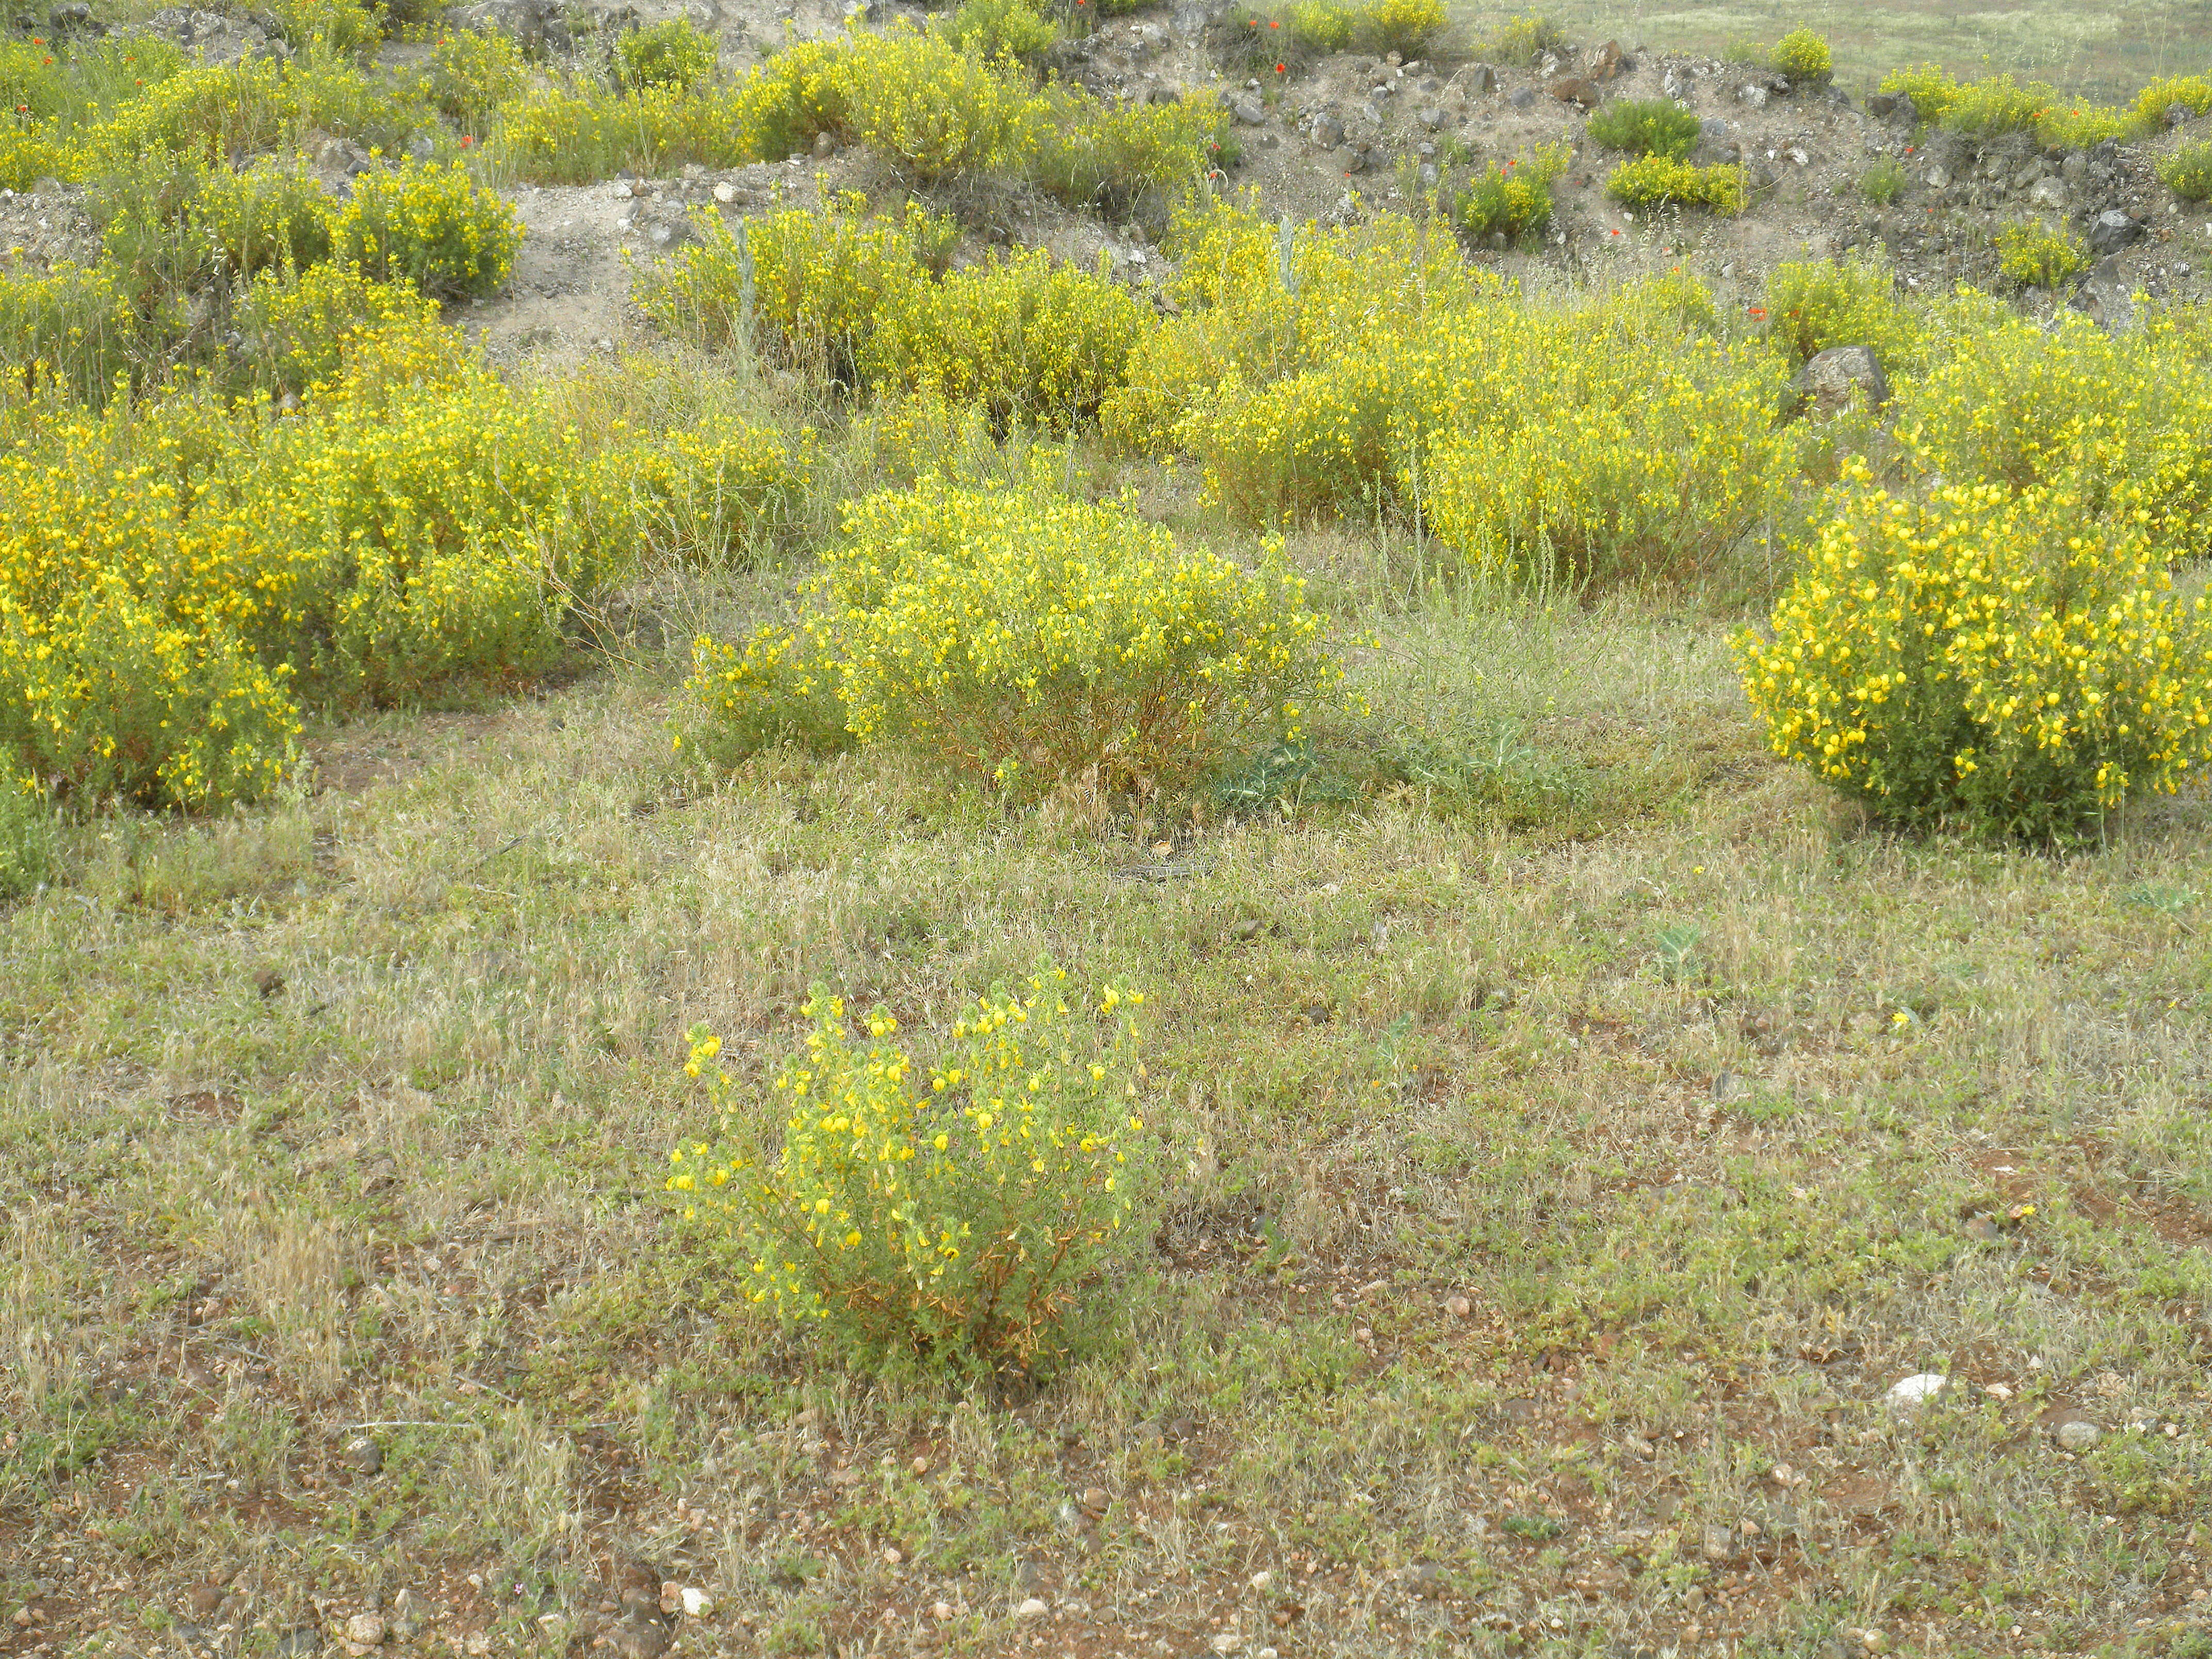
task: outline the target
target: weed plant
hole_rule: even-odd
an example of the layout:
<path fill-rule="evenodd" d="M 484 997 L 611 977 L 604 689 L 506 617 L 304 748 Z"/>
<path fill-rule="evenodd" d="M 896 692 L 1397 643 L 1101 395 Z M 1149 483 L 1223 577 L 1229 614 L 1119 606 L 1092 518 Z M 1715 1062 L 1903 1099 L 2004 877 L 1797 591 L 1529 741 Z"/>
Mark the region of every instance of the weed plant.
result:
<path fill-rule="evenodd" d="M 2212 141 L 2201 141 L 2183 145 L 2158 162 L 2158 175 L 2178 200 L 2198 204 L 2212 199 Z"/>
<path fill-rule="evenodd" d="M 2053 289 L 2086 270 L 2091 263 L 2086 246 L 2065 230 L 2054 230 L 2038 223 L 2021 222 L 2001 228 L 1996 239 L 1999 273 L 2008 281 L 2019 285 Z"/>
<path fill-rule="evenodd" d="M 1109 988 L 1094 1006 L 1080 1006 L 1066 971 L 1045 963 L 1016 991 L 999 985 L 954 1021 L 923 1084 L 912 1058 L 891 1043 L 897 1022 L 880 1011 L 867 1017 L 868 1048 L 854 1047 L 843 1001 L 818 986 L 801 1012 L 812 1023 L 804 1055 L 784 1066 L 774 1085 L 788 1113 L 779 1152 L 752 1147 L 737 1081 L 719 1066 L 720 1041 L 703 1027 L 693 1029 L 688 1075 L 702 1079 L 722 1139 L 678 1146 L 666 1184 L 682 1214 L 750 1301 L 816 1326 L 836 1349 L 867 1366 L 911 1364 L 975 1381 L 1007 1372 L 1026 1379 L 1052 1370 L 1066 1354 L 1076 1296 L 1109 1271 L 1142 1175 L 1129 1150 L 1141 1146 L 1135 1018 L 1144 996 Z"/>
<path fill-rule="evenodd" d="M 1741 167 L 1723 163 L 1700 167 L 1659 155 L 1648 155 L 1617 167 L 1607 181 L 1607 193 L 1623 205 L 1642 208 L 1665 205 L 1697 207 L 1729 216 L 1741 213 L 1749 201 L 1746 172 Z"/>
<path fill-rule="evenodd" d="M 1555 186 L 1570 158 L 1565 146 L 1552 146 L 1529 155 L 1491 164 L 1475 173 L 1454 199 L 1451 221 L 1463 234 L 1477 240 L 1500 234 L 1511 243 L 1539 233 L 1549 224 L 1555 207 Z"/>
<path fill-rule="evenodd" d="M 1586 130 L 1593 143 L 1636 156 L 1660 155 L 1674 161 L 1685 161 L 1698 143 L 1701 129 L 1697 116 L 1668 99 L 1619 101 L 1603 106 L 1590 116 Z"/>

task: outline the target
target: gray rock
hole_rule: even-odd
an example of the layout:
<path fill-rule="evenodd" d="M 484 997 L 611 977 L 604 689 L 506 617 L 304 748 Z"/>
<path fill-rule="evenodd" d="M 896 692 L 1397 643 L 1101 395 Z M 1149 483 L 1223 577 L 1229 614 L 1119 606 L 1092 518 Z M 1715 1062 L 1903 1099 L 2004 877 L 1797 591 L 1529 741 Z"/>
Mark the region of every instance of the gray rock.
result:
<path fill-rule="evenodd" d="M 2140 240 L 2145 234 L 2144 226 L 2123 210 L 2113 207 L 2100 213 L 2089 228 L 2088 241 L 2092 252 L 2101 257 L 2115 253 Z"/>
<path fill-rule="evenodd" d="M 1589 79 L 1605 83 L 1634 70 L 1634 62 L 1621 48 L 1617 40 L 1608 40 L 1593 53 L 1585 72 Z"/>
<path fill-rule="evenodd" d="M 1417 112 L 1416 119 L 1422 127 L 1432 131 L 1441 127 L 1445 120 L 1442 109 L 1432 107 L 1425 107 Z"/>
<path fill-rule="evenodd" d="M 1754 110 L 1765 109 L 1773 96 L 1769 89 L 1763 82 L 1753 82 L 1745 83 L 1737 88 L 1736 95 L 1740 102 Z"/>
<path fill-rule="evenodd" d="M 2070 183 L 2079 183 L 2087 176 L 2091 161 L 2087 152 L 2076 149 L 2069 152 L 2061 162 L 2061 175 Z"/>
<path fill-rule="evenodd" d="M 2078 1455 L 2092 1450 L 2101 1438 L 2101 1431 L 2097 1425 L 2085 1419 L 2073 1419 L 2063 1422 L 2056 1428 L 2055 1439 L 2062 1449 Z"/>
<path fill-rule="evenodd" d="M 1662 77 L 1662 90 L 1663 95 L 1672 100 L 1686 105 L 1692 101 L 1693 84 L 1690 77 L 1683 75 L 1674 69 L 1669 68 Z"/>
<path fill-rule="evenodd" d="M 1735 1556 L 1737 1544 L 1736 1535 L 1731 1528 L 1717 1526 L 1707 1526 L 1703 1530 L 1700 1549 L 1705 1560 L 1717 1565 L 1727 1562 Z"/>
<path fill-rule="evenodd" d="M 1248 97 L 1234 97 L 1226 100 L 1229 110 L 1235 120 L 1241 125 L 1257 127 L 1265 124 L 1267 112 L 1260 100 Z"/>
<path fill-rule="evenodd" d="M 343 1455 L 347 1465 L 360 1474 L 373 1475 L 381 1470 L 384 1456 L 381 1447 L 374 1438 L 366 1435 L 360 1435 L 349 1441 L 344 1449 Z"/>
<path fill-rule="evenodd" d="M 2070 198 L 2064 183 L 2061 179 L 2045 177 L 2038 179 L 2027 189 L 2027 201 L 2032 207 L 2054 212 L 2065 212 Z"/>
<path fill-rule="evenodd" d="M 1924 182 L 1930 190 L 1939 191 L 1948 188 L 1951 182 L 1951 175 L 1948 168 L 1941 165 L 1929 167 L 1924 175 Z"/>
<path fill-rule="evenodd" d="M 1485 94 L 1495 91 L 1497 85 L 1497 76 L 1493 67 L 1485 63 L 1475 63 L 1466 67 L 1461 76 L 1465 90 L 1471 94 Z"/>
<path fill-rule="evenodd" d="M 1876 93 L 1867 96 L 1864 106 L 1868 114 L 1877 119 L 1887 120 L 1896 111 L 1901 102 L 1910 108 L 1910 100 L 1899 94 Z"/>
<path fill-rule="evenodd" d="M 1313 143 L 1324 150 L 1333 150 L 1344 142 L 1345 131 L 1342 121 L 1332 112 L 1324 111 L 1314 116 L 1310 126 L 1310 135 Z"/>
<path fill-rule="evenodd" d="M 1433 189 L 1437 185 L 1440 177 L 1439 168 L 1435 161 L 1425 161 L 1419 164 L 1417 170 L 1418 183 L 1424 189 Z"/>
<path fill-rule="evenodd" d="M 1508 103 L 1516 110 L 1526 111 L 1534 107 L 1536 101 L 1536 94 L 1533 88 L 1523 87 L 1515 89 L 1508 97 Z"/>
<path fill-rule="evenodd" d="M 301 1625 L 278 1637 L 271 1650 L 275 1659 L 307 1659 L 321 1648 L 321 1638 L 318 1628 Z"/>
<path fill-rule="evenodd" d="M 86 0 L 64 0 L 64 3 L 54 5 L 49 12 L 49 27 L 58 33 L 104 33 L 106 26 L 97 23 Z"/>

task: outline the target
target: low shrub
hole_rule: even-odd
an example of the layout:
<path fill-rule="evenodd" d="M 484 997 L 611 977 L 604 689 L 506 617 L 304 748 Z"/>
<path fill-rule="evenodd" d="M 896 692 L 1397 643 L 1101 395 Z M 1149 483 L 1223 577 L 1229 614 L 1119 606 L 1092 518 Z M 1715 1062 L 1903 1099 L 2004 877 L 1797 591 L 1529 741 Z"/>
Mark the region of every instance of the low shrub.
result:
<path fill-rule="evenodd" d="M 2157 164 L 2158 175 L 2178 199 L 2195 204 L 2212 200 L 2212 140 L 2183 145 Z"/>
<path fill-rule="evenodd" d="M 1042 248 L 1013 252 L 949 275 L 941 282 L 908 284 L 897 303 L 885 306 L 858 362 L 863 377 L 873 387 L 928 387 L 956 404 L 980 404 L 995 430 L 1004 431 L 1018 418 L 1060 431 L 1094 416 L 1105 394 L 1122 380 L 1129 356 L 1149 319 L 1127 291 L 1096 274 L 1056 261 Z"/>
<path fill-rule="evenodd" d="M 484 136 L 498 110 L 522 97 L 529 84 L 527 64 L 512 37 L 500 32 L 465 30 L 442 37 L 432 51 L 422 85 L 424 100 L 476 137 Z"/>
<path fill-rule="evenodd" d="M 1742 212 L 1749 198 L 1744 168 L 1724 164 L 1700 167 L 1656 155 L 1624 163 L 1607 180 L 1607 194 L 1626 206 L 1646 207 L 1668 204 L 1700 207 L 1730 216 Z"/>
<path fill-rule="evenodd" d="M 1923 361 L 1923 325 L 1899 298 L 1894 274 L 1882 258 L 1856 252 L 1842 259 L 1784 262 L 1770 272 L 1764 295 L 1767 338 L 1794 369 L 1820 351 L 1837 345 L 1863 345 L 1872 349 L 1889 374 L 1917 368 Z"/>
<path fill-rule="evenodd" d="M 2063 106 L 2054 102 L 2039 118 L 2036 129 L 2038 140 L 2047 149 L 2090 149 L 2105 141 L 2125 137 L 2134 130 L 2134 118 L 2129 112 L 2097 106 Z"/>
<path fill-rule="evenodd" d="M 626 33 L 617 42 L 613 59 L 614 79 L 625 89 L 666 88 L 688 93 L 705 84 L 714 74 L 719 56 L 716 41 L 684 18 L 676 18 Z"/>
<path fill-rule="evenodd" d="M 1218 101 L 1195 92 L 1176 102 L 1107 106 L 1078 90 L 1053 87 L 1042 94 L 1045 115 L 1030 174 L 1042 189 L 1072 205 L 1091 207 L 1115 219 L 1158 204 L 1194 181 L 1211 166 L 1227 120 Z"/>
<path fill-rule="evenodd" d="M 301 159 L 264 155 L 240 173 L 217 170 L 209 173 L 188 213 L 187 224 L 200 227 L 234 273 L 250 276 L 274 264 L 304 268 L 328 258 L 332 252 L 334 204 Z"/>
<path fill-rule="evenodd" d="M 667 175 L 686 163 L 720 167 L 760 158 L 762 100 L 740 92 L 698 94 L 659 86 L 632 93 L 611 93 L 596 88 L 556 86 L 536 89 L 500 109 L 492 124 L 484 154 L 494 174 L 507 179 L 545 184 L 587 183 L 626 169 L 647 177 Z"/>
<path fill-rule="evenodd" d="M 854 1044 L 845 1004 L 818 986 L 801 1012 L 812 1024 L 803 1055 L 785 1065 L 774 1086 L 788 1111 L 777 1147 L 759 1146 L 743 1111 L 739 1085 L 719 1066 L 720 1042 L 704 1027 L 693 1028 L 688 1075 L 704 1079 L 717 1138 L 678 1145 L 666 1184 L 698 1239 L 724 1258 L 737 1290 L 751 1302 L 816 1325 L 840 1349 L 867 1364 L 919 1364 L 970 1375 L 1034 1375 L 1063 1357 L 1077 1295 L 1109 1267 L 1114 1243 L 1132 1212 L 1139 1173 L 1129 1158 L 1141 1141 L 1133 995 L 1109 988 L 1095 1007 L 1082 1006 L 1065 972 L 1045 963 L 1018 993 L 999 985 L 956 1020 L 926 1074 L 891 1041 L 897 1024 L 880 1011 L 866 1019 L 867 1047 Z"/>
<path fill-rule="evenodd" d="M 405 364 L 408 374 L 443 380 L 459 366 L 458 337 L 440 324 L 438 303 L 411 285 L 376 283 L 352 264 L 325 263 L 303 270 L 267 269 L 240 295 L 233 313 L 243 357 L 251 364 L 258 384 L 272 393 L 301 394 L 319 383 L 335 382 L 345 370 L 351 351 L 367 340 L 376 350 Z"/>
<path fill-rule="evenodd" d="M 2055 89 L 2041 82 L 2016 83 L 2009 74 L 2002 74 L 1960 88 L 1949 101 L 1940 120 L 1945 128 L 1978 140 L 1987 140 L 2035 127 L 2058 100 Z"/>
<path fill-rule="evenodd" d="M 1920 476 L 1958 483 L 1990 482 L 2011 489 L 2057 489 L 2069 479 L 2089 506 L 2101 506 L 2097 488 L 2124 486 L 2134 510 L 2149 514 L 2150 532 L 2163 544 L 2197 553 L 2212 551 L 2212 453 L 2200 435 L 2212 427 L 2212 381 L 2203 372 L 2203 343 L 2191 337 L 2200 321 L 2180 311 L 2154 312 L 2141 328 L 2116 339 L 2080 313 L 2065 313 L 2053 328 L 2039 327 L 1992 295 L 1960 294 L 1933 308 L 1928 334 L 1943 347 L 1926 370 L 1897 386 L 1894 435 Z"/>
<path fill-rule="evenodd" d="M 2212 113 L 2212 77 L 2202 74 L 2155 80 L 2142 88 L 2131 108 L 2135 130 L 2142 133 L 2155 132 L 2165 125 L 2168 111 L 2178 105 L 2193 117 Z"/>
<path fill-rule="evenodd" d="M 843 44 L 837 41 L 789 42 L 751 71 L 735 94 L 732 115 L 735 153 L 742 159 L 776 160 L 811 151 L 817 137 L 825 131 L 841 138 L 849 137 L 848 86 Z"/>
<path fill-rule="evenodd" d="M 89 804 L 124 799 L 143 805 L 203 810 L 258 797 L 290 769 L 300 726 L 282 669 L 268 669 L 227 629 L 184 627 L 113 571 L 64 591 L 44 605 L 27 603 L 21 566 L 0 574 L 0 766 Z"/>
<path fill-rule="evenodd" d="M 346 254 L 376 280 L 404 279 L 441 298 L 488 295 L 507 280 L 522 229 L 511 208 L 494 192 L 480 186 L 459 166 L 409 163 L 395 171 L 366 173 L 355 180 L 351 198 L 337 221 L 337 236 Z"/>
<path fill-rule="evenodd" d="M 1296 732 L 1311 703 L 1340 681 L 1340 669 L 1319 645 L 1319 619 L 1301 605 L 1302 580 L 1272 556 L 1252 574 L 1212 554 L 1178 547 L 1170 532 L 1111 507 L 1069 499 L 1041 483 L 963 488 L 935 477 L 848 506 L 843 542 L 823 556 L 811 604 L 792 645 L 702 655 L 692 695 L 713 714 L 699 741 L 712 745 L 715 726 L 733 721 L 756 730 L 787 717 L 764 702 L 793 677 L 829 676 L 856 739 L 900 738 L 954 769 L 1024 796 L 1068 782 L 1111 792 L 1172 793 L 1188 787 L 1225 754 Z M 803 709 L 787 718 L 802 727 L 819 719 Z"/>
<path fill-rule="evenodd" d="M 16 125 L 51 122 L 71 105 L 67 75 L 50 46 L 33 40 L 0 36 L 0 120 L 12 115 Z"/>
<path fill-rule="evenodd" d="M 14 272 L 0 275 L 0 373 L 8 389 L 31 397 L 58 392 L 70 401 L 96 406 L 103 404 L 120 380 L 127 390 L 149 368 L 174 324 L 174 319 L 142 314 L 106 262 L 90 269 L 64 260 L 41 275 Z"/>
<path fill-rule="evenodd" d="M 846 106 L 853 135 L 920 184 L 935 184 L 986 172 L 1018 169 L 1036 147 L 1037 106 L 1027 87 L 972 53 L 962 52 L 939 34 L 902 30 L 882 36 L 862 34 L 851 37 L 844 63 Z"/>
<path fill-rule="evenodd" d="M 1455 198 L 1452 222 L 1463 234 L 1477 239 L 1497 233 L 1513 241 L 1546 228 L 1554 213 L 1554 185 L 1571 157 L 1566 146 L 1559 145 L 1540 149 L 1533 155 L 1492 164 L 1476 173 Z"/>
<path fill-rule="evenodd" d="M 1832 54 L 1826 39 L 1809 28 L 1800 27 L 1784 35 L 1765 56 L 1768 68 L 1796 82 L 1824 86 L 1832 76 Z"/>
<path fill-rule="evenodd" d="M 1862 197 L 1869 203 L 1881 206 L 1893 205 L 1903 195 L 1908 182 L 1908 175 L 1902 163 L 1893 156 L 1881 155 L 1862 172 L 1858 180 L 1858 189 Z"/>
<path fill-rule="evenodd" d="M 1996 239 L 1999 273 L 2008 280 L 2021 286 L 2054 288 L 2087 270 L 2092 262 L 2086 246 L 2070 234 L 2033 223 L 2018 223 L 2001 228 Z"/>
<path fill-rule="evenodd" d="M 1058 26 L 1042 15 L 1030 0 L 963 0 L 940 27 L 945 40 L 959 51 L 990 60 L 1035 61 L 1059 35 Z"/>
<path fill-rule="evenodd" d="M 1569 45 L 1565 33 L 1557 21 L 1547 15 L 1530 12 L 1509 20 L 1485 40 L 1478 55 L 1519 68 L 1532 65 L 1547 52 L 1560 51 Z"/>
<path fill-rule="evenodd" d="M 1401 416 L 1393 446 L 1401 499 L 1417 500 L 1429 530 L 1472 568 L 1522 578 L 1563 574 L 1607 580 L 1711 573 L 1776 505 L 1792 472 L 1790 440 L 1774 425 L 1789 371 L 1771 352 L 1715 339 L 1701 323 L 1711 315 L 1711 298 L 1669 282 L 1634 285 L 1619 294 L 1536 319 L 1510 303 L 1437 326 L 1439 362 L 1424 368 L 1445 390 L 1421 416 L 1427 430 L 1420 445 L 1409 444 Z"/>
<path fill-rule="evenodd" d="M 40 179 L 76 174 L 70 153 L 45 134 L 0 120 L 0 188 L 27 192 Z"/>
<path fill-rule="evenodd" d="M 1352 7 L 1352 46 L 1355 50 L 1379 56 L 1395 51 L 1407 62 L 1425 57 L 1443 31 L 1447 21 L 1443 0 L 1361 0 Z"/>
<path fill-rule="evenodd" d="M 868 216 L 865 198 L 850 195 L 817 210 L 790 210 L 748 222 L 743 246 L 718 214 L 698 215 L 696 239 L 661 265 L 640 274 L 635 292 L 640 307 L 665 331 L 711 349 L 738 346 L 745 327 L 746 270 L 750 268 L 757 343 L 792 366 L 854 385 L 860 384 L 860 356 L 881 318 L 904 308 L 908 289 L 944 269 L 957 233 L 954 222 L 909 203 L 901 220 Z"/>
<path fill-rule="evenodd" d="M 1589 117 L 1586 130 L 1593 143 L 1636 156 L 1658 155 L 1678 161 L 1686 160 L 1699 140 L 1702 127 L 1697 116 L 1668 99 L 1619 101 L 1604 106 Z"/>
<path fill-rule="evenodd" d="M 2088 514 L 2075 477 L 2013 494 L 1997 483 L 1948 484 L 1915 501 L 1878 489 L 1863 462 L 1853 462 L 1807 555 L 1807 567 L 1776 606 L 1768 640 L 1747 632 L 1735 641 L 1747 693 L 1778 754 L 1806 765 L 1886 821 L 1919 828 L 1954 823 L 1992 836 L 2037 841 L 2082 835 L 2136 789 L 2172 792 L 2212 761 L 2212 615 L 2174 593 L 2171 556 L 2120 514 Z"/>
<path fill-rule="evenodd" d="M 1880 82 L 1879 91 L 1887 94 L 1901 94 L 1908 99 L 1920 121 L 1932 125 L 1939 122 L 1965 89 L 1961 82 L 1937 65 L 1927 64 L 1889 71 Z"/>

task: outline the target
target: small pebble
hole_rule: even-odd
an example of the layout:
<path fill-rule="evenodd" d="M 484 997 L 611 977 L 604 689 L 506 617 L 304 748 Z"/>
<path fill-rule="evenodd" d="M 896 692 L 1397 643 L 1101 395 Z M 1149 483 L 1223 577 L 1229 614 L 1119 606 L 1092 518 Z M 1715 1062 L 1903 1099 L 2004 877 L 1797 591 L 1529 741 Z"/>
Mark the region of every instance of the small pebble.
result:
<path fill-rule="evenodd" d="M 703 1618 L 712 1613 L 714 1605 L 711 1598 L 702 1589 L 686 1586 L 680 1592 L 681 1607 L 685 1615 L 696 1619 Z"/>
<path fill-rule="evenodd" d="M 886 1565 L 896 1566 L 901 1564 L 904 1559 L 901 1551 L 895 1547 L 886 1547 L 882 1553 L 882 1559 Z"/>
<path fill-rule="evenodd" d="M 1043 1618 L 1048 1611 L 1048 1604 L 1040 1598 L 1032 1596 L 1021 1602 L 1016 1610 L 1017 1617 L 1026 1621 Z"/>

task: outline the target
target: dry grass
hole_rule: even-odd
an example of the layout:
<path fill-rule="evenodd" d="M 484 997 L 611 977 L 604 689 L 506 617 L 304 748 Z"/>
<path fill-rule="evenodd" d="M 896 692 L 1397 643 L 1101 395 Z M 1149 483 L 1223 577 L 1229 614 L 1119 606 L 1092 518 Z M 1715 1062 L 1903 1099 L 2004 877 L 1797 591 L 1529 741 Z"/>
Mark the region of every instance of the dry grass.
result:
<path fill-rule="evenodd" d="M 771 755 L 709 790 L 670 769 L 654 678 L 601 679 L 494 714 L 333 734 L 325 775 L 360 782 L 216 826 L 118 823 L 76 848 L 74 881 L 7 913 L 4 1334 L 9 1404 L 0 1590 L 57 1651 L 191 1615 L 191 1587 L 215 1582 L 248 1650 L 408 1590 L 410 1641 L 544 1651 L 611 1627 L 624 1559 L 712 1594 L 682 1651 L 1006 1650 L 1016 1601 L 1048 1603 L 1033 1632 L 1080 1652 L 1257 1651 L 1831 1651 L 1838 1630 L 1878 1628 L 1898 1651 L 2191 1653 L 2203 1650 L 2212 1261 L 2200 809 L 2131 823 L 2107 853 L 2063 859 L 1875 837 L 1755 750 L 1713 625 L 1644 605 L 1406 598 L 1405 551 L 1336 538 L 1301 547 L 1381 641 L 1361 668 L 1376 713 L 1362 741 L 1420 744 L 1431 777 L 1203 825 L 1205 861 L 1165 883 L 1120 878 L 1147 850 L 1107 828 L 943 794 L 892 757 L 821 763 Z M 1042 951 L 1152 988 L 1155 1117 L 1170 1141 L 1154 1243 L 1092 1314 L 1091 1359 L 1018 1409 L 840 1376 L 778 1333 L 716 1316 L 659 1239 L 656 1165 L 689 1121 L 680 1033 L 706 1019 L 756 1078 L 785 1051 L 810 981 L 890 1004 L 915 1029 Z M 1921 1415 L 1884 1407 L 1891 1382 L 1931 1368 L 1954 1383 Z M 2105 1431 L 2078 1460 L 2038 1426 L 2074 1412 Z"/>
<path fill-rule="evenodd" d="M 1838 82 L 1856 95 L 1899 64 L 1936 62 L 1960 76 L 2004 72 L 2046 80 L 2089 98 L 2123 102 L 2153 77 L 2202 71 L 2212 35 L 2212 4 L 2206 0 L 2118 0 L 2087 9 L 2038 1 L 2001 9 L 1966 9 L 1929 0 L 1818 0 L 1809 5 L 1786 0 L 1685 0 L 1655 9 L 1614 0 L 1564 0 L 1536 9 L 1558 18 L 1575 41 L 1593 43 L 1613 35 L 1627 46 L 1639 40 L 1671 51 L 1717 55 L 1735 41 L 1773 42 L 1794 28 L 1809 27 L 1830 40 Z M 1475 39 L 1529 7 L 1484 4 L 1455 6 L 1453 15 Z"/>

